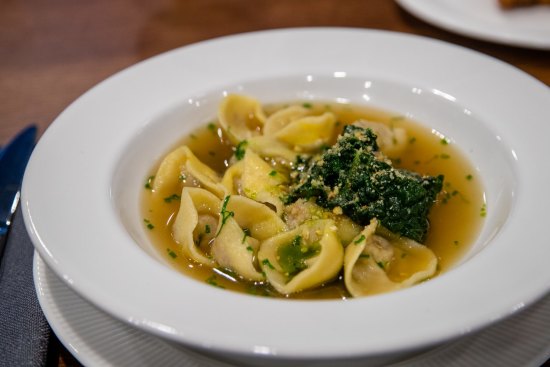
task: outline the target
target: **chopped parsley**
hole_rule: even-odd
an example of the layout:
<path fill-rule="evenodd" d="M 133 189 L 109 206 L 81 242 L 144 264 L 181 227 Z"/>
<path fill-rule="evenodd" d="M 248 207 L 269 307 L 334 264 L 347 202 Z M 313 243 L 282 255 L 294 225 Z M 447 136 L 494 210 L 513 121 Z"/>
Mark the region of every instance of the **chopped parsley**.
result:
<path fill-rule="evenodd" d="M 275 269 L 275 268 L 270 262 L 268 259 L 264 259 L 263 261 L 262 259 L 262 265 L 268 266 L 271 269 Z"/>
<path fill-rule="evenodd" d="M 487 209 L 486 204 L 483 204 L 480 211 L 480 216 L 482 217 L 486 217 L 487 213 Z"/>
<path fill-rule="evenodd" d="M 167 252 L 169 256 L 173 259 L 176 259 L 177 258 L 177 254 L 172 250 L 173 249 L 167 248 Z"/>
<path fill-rule="evenodd" d="M 216 234 L 217 237 L 225 224 L 229 218 L 234 216 L 234 212 L 230 211 L 227 211 L 227 205 L 229 201 L 230 197 L 229 195 L 224 198 L 224 199 L 220 213 L 221 217 L 222 217 L 222 221 L 217 233 Z"/>
<path fill-rule="evenodd" d="M 354 244 L 358 244 L 365 240 L 366 238 L 364 234 L 362 234 L 358 239 L 354 241 Z"/>
<path fill-rule="evenodd" d="M 242 140 L 244 141 L 239 142 L 236 147 L 235 150 L 235 156 L 237 160 L 241 160 L 243 159 L 245 154 L 246 148 L 248 144 L 247 140 Z"/>
<path fill-rule="evenodd" d="M 309 109 L 313 107 L 311 103 L 306 102 L 301 105 L 305 108 L 308 108 Z"/>
<path fill-rule="evenodd" d="M 443 145 L 448 145 L 449 143 L 449 141 L 445 138 L 441 138 L 440 143 Z"/>
<path fill-rule="evenodd" d="M 215 123 L 214 122 L 210 122 L 207 126 L 208 129 L 214 133 L 216 133 L 217 127 Z"/>
<path fill-rule="evenodd" d="M 176 194 L 172 194 L 171 196 L 166 197 L 163 199 L 166 203 L 170 203 L 174 201 L 178 201 L 182 198 L 180 196 Z"/>
<path fill-rule="evenodd" d="M 452 184 L 450 182 L 446 182 L 445 185 L 446 190 L 442 194 L 442 202 L 443 204 L 447 204 L 453 197 L 458 197 L 464 202 L 469 204 L 469 200 L 459 191 L 453 188 Z"/>
<path fill-rule="evenodd" d="M 154 229 L 154 225 L 149 221 L 151 220 L 145 219 L 143 220 L 147 228 L 150 230 Z"/>
<path fill-rule="evenodd" d="M 469 174 L 465 176 L 466 180 L 470 181 L 473 180 L 473 176 L 470 174 Z"/>
<path fill-rule="evenodd" d="M 210 225 L 206 224 L 205 227 L 205 233 L 207 234 L 211 233 L 211 230 Z"/>
<path fill-rule="evenodd" d="M 151 190 L 152 188 L 152 184 L 155 177 L 156 176 L 152 175 L 148 177 L 144 186 L 146 189 Z"/>
<path fill-rule="evenodd" d="M 277 175 L 277 171 L 273 170 L 268 174 L 271 176 L 276 176 Z"/>
<path fill-rule="evenodd" d="M 216 287 L 224 289 L 225 287 L 221 285 L 217 282 L 217 276 L 215 275 L 213 275 L 206 279 L 206 283 Z"/>

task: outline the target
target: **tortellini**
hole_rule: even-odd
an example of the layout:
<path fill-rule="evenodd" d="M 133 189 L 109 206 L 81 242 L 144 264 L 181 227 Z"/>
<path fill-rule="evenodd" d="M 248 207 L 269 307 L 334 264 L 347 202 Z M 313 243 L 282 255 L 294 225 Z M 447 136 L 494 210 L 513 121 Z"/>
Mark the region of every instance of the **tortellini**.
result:
<path fill-rule="evenodd" d="M 155 176 L 153 187 L 155 194 L 165 196 L 163 197 L 179 193 L 183 184 L 184 186 L 203 187 L 211 191 L 221 199 L 225 194 L 225 189 L 221 183 L 221 179 L 217 173 L 208 166 L 199 160 L 187 146 L 181 146 L 168 154 L 163 160 Z"/>
<path fill-rule="evenodd" d="M 298 157 L 299 153 L 289 145 L 279 140 L 273 136 L 260 135 L 258 136 L 254 136 L 247 140 L 248 146 L 251 149 L 262 156 L 274 159 L 287 166 L 290 166 Z"/>
<path fill-rule="evenodd" d="M 286 126 L 297 119 L 304 117 L 309 114 L 309 109 L 302 106 L 298 106 L 294 105 L 277 111 L 267 118 L 263 131 L 264 135 L 268 136 L 272 136 Z"/>
<path fill-rule="evenodd" d="M 274 134 L 277 139 L 294 147 L 298 151 L 310 151 L 321 147 L 328 144 L 332 137 L 336 121 L 335 115 L 330 112 L 326 112 L 318 116 L 306 116 L 292 121 Z"/>
<path fill-rule="evenodd" d="M 383 229 L 374 218 L 367 227 L 359 225 L 343 214 L 340 207 L 329 210 L 318 205 L 314 200 L 299 199 L 290 204 L 285 202 L 295 163 L 299 157 L 305 159 L 334 141 L 338 124 L 335 114 L 328 110 L 310 109 L 307 105 L 289 105 L 270 114 L 265 113 L 260 102 L 253 98 L 239 95 L 228 95 L 220 105 L 218 113 L 219 123 L 226 138 L 233 144 L 235 155 L 226 161 L 226 170 L 221 174 L 199 160 L 188 146 L 182 146 L 169 153 L 162 161 L 153 181 L 153 194 L 161 198 L 176 198 L 180 200 L 180 206 L 171 223 L 172 236 L 185 257 L 196 263 L 215 269 L 252 284 L 267 284 L 281 294 L 286 296 L 327 284 L 340 278 L 350 296 L 357 297 L 386 292 L 410 286 L 433 276 L 437 269 L 437 258 L 430 249 L 411 240 L 397 237 Z M 354 123 L 369 127 L 378 135 L 378 143 L 383 153 L 389 156 L 404 150 L 407 139 L 405 130 L 380 123 L 361 120 Z"/>
<path fill-rule="evenodd" d="M 219 265 L 235 272 L 248 280 L 258 281 L 264 278 L 254 265 L 259 242 L 287 229 L 285 223 L 270 209 L 266 206 L 242 196 L 226 196 L 223 201 L 208 191 L 201 188 L 193 188 L 185 187 L 182 191 L 180 208 L 173 225 L 173 237 L 181 246 L 182 252 L 196 262 L 210 266 Z"/>
<path fill-rule="evenodd" d="M 377 231 L 378 221 L 374 218 L 369 225 L 346 247 L 344 263 L 344 278 L 347 289 L 354 297 L 370 295 L 392 291 L 407 287 L 429 278 L 435 274 L 437 269 L 437 259 L 434 253 L 428 248 L 410 239 L 398 237 L 382 229 L 383 235 Z"/>
<path fill-rule="evenodd" d="M 222 102 L 219 108 L 218 116 L 220 124 L 231 141 L 236 144 L 253 136 L 258 135 L 265 122 L 266 118 L 261 105 L 257 100 L 246 96 L 229 94 Z"/>
<path fill-rule="evenodd" d="M 263 275 L 258 269 L 255 259 L 259 246 L 259 242 L 285 230 L 287 225 L 271 210 L 266 206 L 242 196 L 226 196 L 220 210 L 218 225 L 219 230 L 213 241 L 212 248 L 212 256 L 219 265 L 235 272 L 245 279 L 253 281 L 260 281 L 264 279 Z"/>
<path fill-rule="evenodd" d="M 258 258 L 269 281 L 277 291 L 283 294 L 288 294 L 315 287 L 335 278 L 342 266 L 344 250 L 336 233 L 337 228 L 333 220 L 326 219 L 324 220 L 313 220 L 305 223 L 293 230 L 282 233 L 263 242 L 258 253 Z"/>
<path fill-rule="evenodd" d="M 244 158 L 229 169 L 224 176 L 222 183 L 229 192 L 233 194 L 240 194 L 259 202 L 271 205 L 276 209 L 277 213 L 282 214 L 283 210 L 283 205 L 281 197 L 285 192 L 283 185 L 289 181 L 282 172 L 276 170 L 272 167 L 251 149 L 247 149 Z"/>
<path fill-rule="evenodd" d="M 393 157 L 402 153 L 406 148 L 408 140 L 406 129 L 399 127 L 393 127 L 383 123 L 379 122 L 363 120 L 358 120 L 353 124 L 366 128 L 370 128 L 377 136 L 377 143 L 381 151 L 387 156 Z"/>
<path fill-rule="evenodd" d="M 334 220 L 337 227 L 337 233 L 343 245 L 345 246 L 361 232 L 363 228 L 344 215 L 335 213 L 319 206 L 310 200 L 299 199 L 295 203 L 285 206 L 284 211 L 285 220 L 290 229 L 294 229 L 294 228 L 310 219 L 330 219 Z"/>
<path fill-rule="evenodd" d="M 216 265 L 209 255 L 209 243 L 214 234 L 217 229 L 220 209 L 220 200 L 217 196 L 206 190 L 201 188 L 196 188 L 184 187 L 181 194 L 181 202 L 180 207 L 172 228 L 174 240 L 180 244 L 182 252 L 191 259 L 199 263 L 211 266 Z"/>

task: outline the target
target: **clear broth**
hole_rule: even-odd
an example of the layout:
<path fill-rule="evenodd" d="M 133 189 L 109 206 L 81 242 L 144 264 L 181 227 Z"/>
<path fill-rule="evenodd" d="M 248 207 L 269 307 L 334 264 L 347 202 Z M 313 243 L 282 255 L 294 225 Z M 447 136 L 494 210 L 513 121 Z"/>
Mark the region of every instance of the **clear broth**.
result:
<path fill-rule="evenodd" d="M 449 269 L 460 260 L 475 240 L 482 224 L 485 208 L 483 188 L 474 168 L 455 145 L 446 137 L 409 119 L 372 108 L 345 104 L 309 104 L 307 106 L 320 113 L 328 109 L 335 113 L 339 122 L 339 127 L 334 136 L 334 141 L 345 125 L 360 119 L 382 122 L 394 127 L 401 127 L 406 129 L 409 139 L 407 148 L 400 157 L 391 157 L 394 166 L 432 176 L 441 174 L 445 177 L 443 190 L 429 213 L 430 227 L 425 243 L 435 254 L 439 261 L 437 275 Z M 188 259 L 179 251 L 179 246 L 172 238 L 172 223 L 179 209 L 179 201 L 166 202 L 152 194 L 152 190 L 146 189 L 143 196 L 142 214 L 153 244 L 166 259 L 179 271 L 202 282 L 227 289 L 257 295 L 302 299 L 329 299 L 349 297 L 341 276 L 335 280 L 316 289 L 285 296 L 278 293 L 271 286 L 264 284 L 256 284 L 238 279 L 234 274 L 223 269 L 213 269 Z M 224 136 L 215 120 L 195 130 L 181 141 L 181 145 L 186 144 L 200 160 L 221 174 L 226 170 L 235 149 Z M 287 105 L 281 104 L 264 107 L 267 115 Z M 158 167 L 153 167 L 152 176 Z"/>

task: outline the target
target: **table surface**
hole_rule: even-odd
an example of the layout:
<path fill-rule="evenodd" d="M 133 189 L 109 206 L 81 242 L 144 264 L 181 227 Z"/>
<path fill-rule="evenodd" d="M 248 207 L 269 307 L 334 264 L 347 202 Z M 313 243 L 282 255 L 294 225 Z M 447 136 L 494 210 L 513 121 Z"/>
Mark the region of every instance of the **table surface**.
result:
<path fill-rule="evenodd" d="M 64 108 L 87 90 L 107 77 L 139 61 L 177 47 L 229 34 L 277 28 L 315 26 L 338 26 L 381 29 L 415 34 L 439 39 L 479 51 L 513 65 L 550 86 L 550 52 L 525 49 L 494 44 L 467 38 L 432 26 L 410 15 L 391 0 L 185 0 L 106 0 L 84 1 L 62 0 L 53 1 L 7 0 L 0 3 L 0 146 L 24 126 L 32 122 L 38 125 L 41 134 Z M 79 365 L 55 339 L 48 364 L 57 365 Z"/>

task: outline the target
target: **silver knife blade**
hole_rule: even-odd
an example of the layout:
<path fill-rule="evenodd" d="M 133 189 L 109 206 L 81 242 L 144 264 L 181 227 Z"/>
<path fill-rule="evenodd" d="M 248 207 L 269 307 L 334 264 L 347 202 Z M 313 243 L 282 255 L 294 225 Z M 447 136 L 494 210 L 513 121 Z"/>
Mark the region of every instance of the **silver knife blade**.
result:
<path fill-rule="evenodd" d="M 35 144 L 37 130 L 36 126 L 31 125 L 19 133 L 9 144 L 4 147 L 0 156 L 0 259 L 2 258 L 13 215 L 18 205 L 21 185 L 26 166 Z"/>

